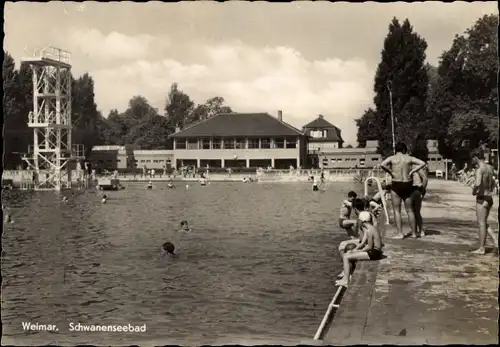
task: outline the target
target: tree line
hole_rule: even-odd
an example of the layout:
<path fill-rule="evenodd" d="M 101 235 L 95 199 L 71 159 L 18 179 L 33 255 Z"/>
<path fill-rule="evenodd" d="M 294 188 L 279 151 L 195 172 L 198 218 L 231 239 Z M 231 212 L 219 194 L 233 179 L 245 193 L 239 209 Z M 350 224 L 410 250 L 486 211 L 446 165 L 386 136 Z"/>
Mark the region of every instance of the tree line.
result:
<path fill-rule="evenodd" d="M 497 33 L 498 15 L 485 15 L 461 35 L 456 35 L 450 48 L 441 54 L 438 68 L 425 63 L 427 43 L 413 28 L 407 18 L 402 24 L 396 17 L 391 22 L 384 43 L 374 81 L 374 107 L 367 110 L 356 122 L 358 128 L 357 139 L 360 147 L 364 147 L 367 140 L 375 139 L 379 140 L 379 151 L 384 157 L 392 153 L 391 92 L 394 118 L 394 130 L 396 141 L 406 142 L 416 156 L 427 161 L 426 139 L 437 139 L 440 154 L 459 163 L 468 162 L 470 150 L 483 145 L 496 149 L 498 141 L 498 111 L 497 78 L 498 64 L 497 60 L 498 44 Z"/>
<path fill-rule="evenodd" d="M 214 97 L 201 104 L 196 105 L 187 94 L 182 91 L 176 83 L 171 84 L 163 114 L 156 109 L 142 96 L 136 96 L 132 97 L 126 110 L 120 113 L 115 108 L 105 118 L 97 108 L 94 91 L 94 81 L 90 74 L 86 73 L 77 78 L 71 76 L 72 92 L 71 106 L 72 110 L 72 143 L 83 144 L 85 148 L 85 156 L 88 157 L 93 146 L 98 145 L 120 145 L 131 144 L 138 145 L 144 149 L 160 148 L 171 149 L 172 145 L 167 136 L 175 131 L 177 126 L 183 128 L 193 123 L 213 116 L 222 113 L 232 112 L 231 108 L 225 105 L 222 97 Z M 16 168 L 20 165 L 25 166 L 22 160 L 22 155 L 28 151 L 28 147 L 33 144 L 33 131 L 27 127 L 29 112 L 33 110 L 33 93 L 32 70 L 27 64 L 22 64 L 17 70 L 13 57 L 6 51 L 3 64 L 3 81 L 4 93 L 3 104 L 4 126 L 3 130 L 4 146 L 3 162 L 5 168 Z"/>

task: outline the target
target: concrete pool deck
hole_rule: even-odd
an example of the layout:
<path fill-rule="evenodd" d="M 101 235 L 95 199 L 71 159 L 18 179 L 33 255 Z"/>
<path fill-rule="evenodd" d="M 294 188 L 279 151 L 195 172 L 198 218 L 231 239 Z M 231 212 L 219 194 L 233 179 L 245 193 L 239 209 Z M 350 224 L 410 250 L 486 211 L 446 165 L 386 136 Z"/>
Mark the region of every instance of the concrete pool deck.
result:
<path fill-rule="evenodd" d="M 429 182 L 428 192 L 423 205 L 424 228 L 430 235 L 417 239 L 394 240 L 389 237 L 395 232 L 393 225 L 387 228 L 384 240 L 386 258 L 378 262 L 365 262 L 358 266 L 332 324 L 324 339 L 324 343 L 345 345 L 360 344 L 498 344 L 498 253 L 488 235 L 489 253 L 484 256 L 469 255 L 469 251 L 477 245 L 478 235 L 475 213 L 475 199 L 471 194 L 471 189 L 450 181 L 434 180 Z M 498 236 L 498 197 L 489 220 L 492 227 Z M 407 220 L 403 219 L 404 227 L 408 230 Z"/>

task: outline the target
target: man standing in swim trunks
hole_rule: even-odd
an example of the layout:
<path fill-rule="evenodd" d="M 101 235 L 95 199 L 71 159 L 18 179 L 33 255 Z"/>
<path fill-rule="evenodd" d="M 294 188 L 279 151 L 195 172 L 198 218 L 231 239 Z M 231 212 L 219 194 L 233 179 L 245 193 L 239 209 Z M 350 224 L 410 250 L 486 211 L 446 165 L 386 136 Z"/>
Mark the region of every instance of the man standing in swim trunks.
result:
<path fill-rule="evenodd" d="M 413 202 L 411 197 L 413 190 L 413 180 L 412 175 L 425 167 L 426 163 L 419 159 L 411 156 L 407 154 L 407 147 L 405 143 L 400 142 L 395 145 L 395 150 L 396 154 L 385 159 L 381 164 L 381 168 L 388 173 L 392 177 L 391 190 L 391 197 L 398 234 L 397 238 L 402 239 L 405 237 L 402 230 L 401 203 L 403 201 L 406 209 L 410 224 L 412 237 L 417 237 L 416 230 L 416 224 L 415 215 L 413 209 Z"/>
<path fill-rule="evenodd" d="M 475 183 L 473 189 L 472 194 L 476 196 L 476 214 L 479 227 L 479 248 L 471 252 L 474 254 L 485 255 L 485 246 L 488 227 L 487 220 L 493 204 L 493 196 L 495 187 L 494 172 L 492 166 L 486 163 L 483 150 L 479 148 L 472 152 L 472 161 L 477 167 L 475 175 Z"/>
<path fill-rule="evenodd" d="M 426 193 L 426 189 L 428 182 L 428 178 L 426 169 L 425 168 L 416 172 L 412 175 L 413 179 L 413 187 L 414 189 L 412 194 L 413 206 L 416 221 L 417 229 L 417 236 L 425 235 L 425 232 L 423 230 L 423 219 L 421 213 L 422 202 L 424 197 Z"/>

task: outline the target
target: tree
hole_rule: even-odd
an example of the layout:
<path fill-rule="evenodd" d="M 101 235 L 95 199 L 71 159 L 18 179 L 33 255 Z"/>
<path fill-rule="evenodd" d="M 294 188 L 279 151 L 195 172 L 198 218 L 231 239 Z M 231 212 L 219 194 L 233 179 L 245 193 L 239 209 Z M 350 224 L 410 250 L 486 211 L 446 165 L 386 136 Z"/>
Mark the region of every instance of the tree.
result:
<path fill-rule="evenodd" d="M 498 40 L 497 35 L 498 15 L 486 15 L 481 18 L 462 35 L 457 35 L 450 48 L 442 54 L 438 70 L 439 78 L 435 93 L 433 93 L 429 108 L 433 121 L 429 127 L 439 140 L 439 149 L 442 155 L 459 162 L 467 159 L 464 153 L 471 150 L 462 146 L 465 136 L 471 145 L 478 146 L 472 137 L 481 139 L 490 146 L 496 146 L 498 141 L 497 86 L 497 78 L 498 64 L 497 60 Z"/>
<path fill-rule="evenodd" d="M 371 108 L 365 111 L 361 118 L 355 120 L 356 124 L 358 128 L 357 137 L 358 147 L 362 148 L 366 147 L 366 141 L 376 139 L 376 134 L 374 134 L 373 127 L 377 126 L 378 116 L 376 113 L 376 111 Z"/>
<path fill-rule="evenodd" d="M 194 104 L 191 100 L 189 96 L 179 89 L 177 83 L 173 83 L 171 87 L 170 91 L 168 95 L 165 110 L 165 114 L 168 120 L 168 126 L 170 131 L 173 132 L 177 126 L 183 128 L 186 124 L 189 117 L 194 108 Z"/>
<path fill-rule="evenodd" d="M 187 118 L 185 126 L 203 120 L 207 119 L 219 114 L 230 113 L 233 111 L 229 106 L 224 106 L 224 98 L 216 96 L 208 100 L 203 104 L 199 104 L 191 113 Z"/>
<path fill-rule="evenodd" d="M 107 126 L 104 133 L 107 141 L 111 143 L 124 145 L 129 144 L 139 145 L 142 149 L 167 148 L 171 147 L 168 139 L 169 131 L 167 118 L 159 115 L 156 109 L 152 107 L 144 97 L 140 96 L 134 96 L 129 102 L 129 106 L 126 111 L 121 114 L 116 110 L 112 110 L 109 115 L 107 121 Z"/>
<path fill-rule="evenodd" d="M 19 86 L 19 76 L 17 71 L 15 68 L 15 62 L 11 55 L 6 52 L 3 64 L 3 89 L 4 93 L 3 102 L 4 127 L 3 129 L 4 147 L 3 162 L 5 168 L 14 168 L 20 164 L 20 158 L 16 151 L 20 150 L 19 136 L 20 124 L 19 120 L 20 112 L 21 111 L 18 103 L 20 91 Z"/>
<path fill-rule="evenodd" d="M 95 101 L 94 86 L 94 82 L 91 76 L 87 73 L 76 79 L 72 79 L 72 112 L 73 142 L 79 144 L 83 144 L 85 149 L 85 157 L 89 156 L 93 146 L 104 143 L 104 138 L 100 130 L 100 126 L 103 122 L 103 118 L 97 108 Z"/>
<path fill-rule="evenodd" d="M 390 98 L 389 87 L 392 92 L 392 100 L 395 122 L 395 133 L 396 141 L 405 141 L 411 146 L 423 130 L 422 124 L 426 117 L 426 105 L 428 82 L 428 76 L 425 64 L 427 42 L 412 30 L 413 28 L 407 18 L 402 25 L 395 17 L 389 25 L 389 32 L 384 42 L 384 47 L 381 54 L 381 61 L 377 69 L 374 84 L 375 98 L 374 96 L 375 110 L 366 111 L 357 124 L 362 127 L 361 132 L 358 128 L 358 142 L 365 143 L 367 138 L 380 140 L 378 151 L 385 156 L 392 152 L 392 131 Z"/>

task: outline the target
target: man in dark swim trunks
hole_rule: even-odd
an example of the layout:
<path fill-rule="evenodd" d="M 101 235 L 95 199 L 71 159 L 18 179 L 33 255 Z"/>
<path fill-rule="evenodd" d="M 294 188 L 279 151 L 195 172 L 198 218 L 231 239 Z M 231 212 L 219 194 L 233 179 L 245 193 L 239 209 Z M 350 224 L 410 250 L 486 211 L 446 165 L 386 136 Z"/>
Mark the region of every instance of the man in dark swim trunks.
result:
<path fill-rule="evenodd" d="M 412 175 L 425 167 L 426 163 L 419 159 L 406 154 L 408 150 L 406 144 L 398 142 L 395 147 L 396 154 L 385 159 L 381 164 L 381 168 L 392 176 L 391 191 L 391 197 L 398 234 L 397 238 L 403 239 L 405 236 L 402 230 L 401 203 L 403 200 L 406 209 L 413 237 L 417 237 L 416 228 L 416 221 L 413 206 L 412 194 L 414 189 Z"/>
<path fill-rule="evenodd" d="M 476 196 L 476 212 L 479 229 L 479 248 L 473 251 L 474 254 L 485 255 L 485 250 L 486 238 L 488 230 L 488 225 L 487 220 L 493 204 L 493 196 L 495 187 L 494 172 L 493 167 L 485 162 L 485 156 L 483 150 L 479 148 L 479 149 L 472 151 L 472 157 L 473 163 L 477 166 L 475 182 L 473 189 L 472 194 Z M 495 244 L 497 241 L 490 231 L 490 235 L 494 238 Z"/>

